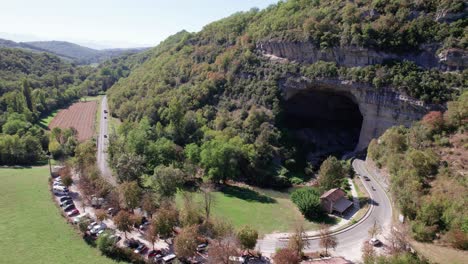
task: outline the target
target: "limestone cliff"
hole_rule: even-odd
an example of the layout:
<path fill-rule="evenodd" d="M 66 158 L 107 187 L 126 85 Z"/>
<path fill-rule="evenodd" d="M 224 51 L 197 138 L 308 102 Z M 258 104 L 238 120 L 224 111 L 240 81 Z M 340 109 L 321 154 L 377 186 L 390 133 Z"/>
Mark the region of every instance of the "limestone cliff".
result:
<path fill-rule="evenodd" d="M 351 67 L 364 66 L 383 63 L 390 60 L 405 61 L 403 60 L 411 61 L 420 66 L 428 69 L 435 68 L 441 70 L 464 70 L 468 65 L 468 54 L 466 50 L 456 49 L 443 50 L 438 53 L 439 45 L 427 45 L 421 48 L 421 50 L 416 52 L 408 52 L 399 54 L 356 47 L 336 47 L 324 50 L 318 49 L 310 42 L 297 42 L 270 40 L 257 43 L 257 49 L 265 55 L 273 58 L 299 62 L 300 63 L 314 63 L 318 61 L 336 62 L 340 66 Z"/>

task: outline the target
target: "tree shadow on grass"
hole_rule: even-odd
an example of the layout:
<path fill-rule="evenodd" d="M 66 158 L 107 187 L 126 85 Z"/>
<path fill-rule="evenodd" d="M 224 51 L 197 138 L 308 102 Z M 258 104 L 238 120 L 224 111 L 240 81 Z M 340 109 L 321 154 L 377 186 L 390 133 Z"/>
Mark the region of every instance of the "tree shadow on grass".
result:
<path fill-rule="evenodd" d="M 276 200 L 272 198 L 259 193 L 253 190 L 248 189 L 235 186 L 225 186 L 220 189 L 220 191 L 225 195 L 230 197 L 234 197 L 251 202 L 270 203 L 276 203 Z"/>
<path fill-rule="evenodd" d="M 339 220 L 338 218 L 329 216 L 330 215 L 324 214 L 322 214 L 320 215 L 312 218 L 308 217 L 304 217 L 309 221 L 321 224 L 332 225 L 338 224 Z"/>

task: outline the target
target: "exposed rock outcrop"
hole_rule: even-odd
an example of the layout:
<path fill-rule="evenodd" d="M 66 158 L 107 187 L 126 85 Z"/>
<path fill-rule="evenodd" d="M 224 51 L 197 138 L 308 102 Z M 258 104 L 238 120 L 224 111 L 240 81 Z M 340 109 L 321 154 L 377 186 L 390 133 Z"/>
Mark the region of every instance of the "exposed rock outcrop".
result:
<path fill-rule="evenodd" d="M 325 50 L 319 49 L 310 42 L 297 42 L 270 40 L 257 43 L 257 49 L 265 55 L 276 60 L 285 59 L 302 63 L 313 63 L 320 61 L 336 62 L 339 66 L 352 67 L 380 64 L 390 60 L 405 61 L 411 61 L 420 66 L 429 69 L 434 68 L 442 70 L 462 70 L 467 67 L 467 51 L 458 49 L 451 49 L 437 53 L 438 45 L 427 45 L 423 47 L 417 52 L 408 52 L 399 54 L 357 47 L 335 47 Z"/>
<path fill-rule="evenodd" d="M 280 86 L 285 100 L 289 100 L 295 96 L 302 96 L 301 94 L 308 90 L 318 90 L 330 93 L 338 94 L 349 98 L 357 104 L 362 115 L 363 121 L 356 150 L 361 150 L 367 147 L 371 139 L 379 137 L 387 129 L 392 126 L 399 125 L 409 126 L 413 121 L 418 120 L 434 106 L 425 105 L 421 102 L 413 99 L 389 89 L 385 89 L 377 90 L 367 85 L 341 81 L 335 79 L 313 80 L 303 77 L 301 78 L 289 78 L 280 83 Z"/>

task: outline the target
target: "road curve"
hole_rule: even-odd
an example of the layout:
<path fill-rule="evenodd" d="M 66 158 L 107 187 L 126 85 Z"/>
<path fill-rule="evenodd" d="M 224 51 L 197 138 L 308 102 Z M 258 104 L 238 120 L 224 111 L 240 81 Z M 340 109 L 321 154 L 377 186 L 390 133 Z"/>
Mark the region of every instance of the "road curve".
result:
<path fill-rule="evenodd" d="M 101 104 L 101 109 L 98 111 L 101 111 L 100 119 L 99 134 L 97 140 L 97 160 L 98 168 L 100 169 L 102 177 L 109 182 L 112 186 L 117 186 L 116 179 L 112 176 L 112 172 L 108 164 L 108 159 L 107 148 L 109 143 L 108 138 L 108 117 L 107 119 L 108 114 L 103 111 L 108 111 L 107 100 L 106 94 L 102 99 Z"/>
<path fill-rule="evenodd" d="M 363 160 L 355 159 L 352 165 L 355 171 L 362 176 L 367 176 L 372 180 L 368 181 L 363 181 L 363 183 L 370 195 L 373 206 L 370 213 L 366 219 L 345 230 L 336 232 L 336 236 L 338 240 L 338 245 L 335 251 L 335 255 L 342 256 L 352 261 L 358 262 L 361 261 L 361 248 L 364 241 L 368 239 L 368 231 L 373 225 L 376 220 L 383 229 L 383 233 L 387 233 L 390 229 L 392 218 L 392 209 L 391 202 L 382 186 L 374 178 L 379 176 L 369 172 Z M 269 239 L 268 241 L 263 240 L 259 241 L 258 247 L 263 253 L 270 254 L 274 253 L 276 249 L 286 247 L 288 243 L 288 241 L 277 239 L 273 240 Z M 309 247 L 304 250 L 306 252 L 315 252 L 320 250 L 319 239 L 315 237 L 309 240 Z"/>

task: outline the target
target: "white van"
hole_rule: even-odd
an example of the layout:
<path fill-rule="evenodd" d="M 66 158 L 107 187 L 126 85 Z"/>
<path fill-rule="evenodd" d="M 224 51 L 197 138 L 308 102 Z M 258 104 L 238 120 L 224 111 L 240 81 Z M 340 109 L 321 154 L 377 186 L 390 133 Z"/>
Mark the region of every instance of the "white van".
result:
<path fill-rule="evenodd" d="M 169 263 L 173 261 L 176 257 L 176 255 L 174 254 L 171 254 L 167 255 L 162 258 L 164 264 L 165 263 Z"/>

